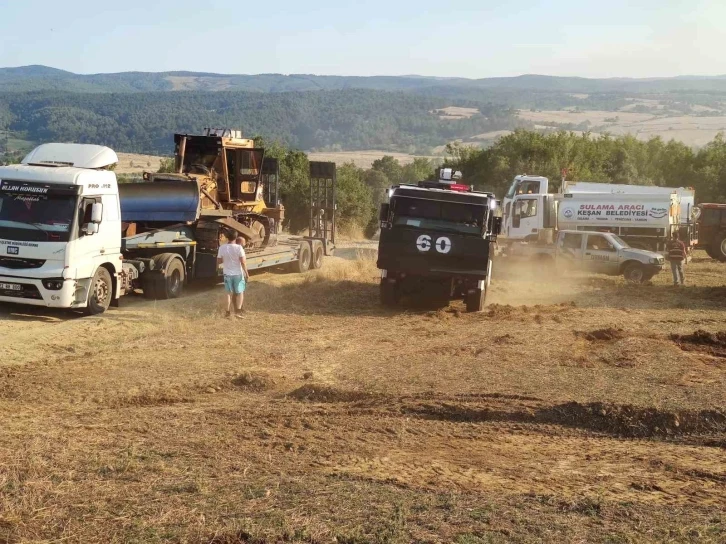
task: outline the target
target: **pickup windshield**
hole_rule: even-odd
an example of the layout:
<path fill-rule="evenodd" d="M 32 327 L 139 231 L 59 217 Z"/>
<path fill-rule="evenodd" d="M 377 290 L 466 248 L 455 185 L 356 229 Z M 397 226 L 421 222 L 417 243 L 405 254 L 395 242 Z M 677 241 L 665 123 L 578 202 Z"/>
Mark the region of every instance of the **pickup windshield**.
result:
<path fill-rule="evenodd" d="M 394 225 L 426 229 L 436 229 L 457 232 L 464 234 L 481 234 L 483 229 L 486 207 L 462 203 L 428 200 L 405 197 L 400 197 L 393 200 Z"/>
<path fill-rule="evenodd" d="M 38 197 L 18 194 L 6 193 L 0 195 L 0 238 L 8 240 L 27 241 L 69 241 L 75 210 L 76 198 L 71 196 L 60 196 Z"/>

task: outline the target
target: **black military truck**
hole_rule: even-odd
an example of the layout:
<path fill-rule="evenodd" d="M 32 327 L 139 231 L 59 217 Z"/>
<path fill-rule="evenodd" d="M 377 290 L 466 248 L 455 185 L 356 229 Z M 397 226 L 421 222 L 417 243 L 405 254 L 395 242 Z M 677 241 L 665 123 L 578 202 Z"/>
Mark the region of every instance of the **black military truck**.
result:
<path fill-rule="evenodd" d="M 377 265 L 381 271 L 380 294 L 382 305 L 395 306 L 403 295 L 444 302 L 463 298 L 468 312 L 482 311 L 490 281 L 494 251 L 493 245 L 501 225 L 501 216 L 495 196 L 491 193 L 473 191 L 472 187 L 458 182 L 456 175 L 446 169 L 441 172 L 439 181 L 421 182 L 416 185 L 397 185 L 389 189 L 389 202 L 381 205 L 380 214 L 381 229 Z"/>

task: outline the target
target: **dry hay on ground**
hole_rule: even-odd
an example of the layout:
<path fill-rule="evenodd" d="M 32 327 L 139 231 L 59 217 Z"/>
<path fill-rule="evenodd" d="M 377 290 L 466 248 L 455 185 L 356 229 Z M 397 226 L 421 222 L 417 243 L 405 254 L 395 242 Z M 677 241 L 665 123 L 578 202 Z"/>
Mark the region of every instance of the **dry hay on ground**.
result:
<path fill-rule="evenodd" d="M 117 153 L 119 161 L 114 171 L 117 175 L 140 174 L 144 172 L 156 172 L 159 170 L 162 158 L 158 156 L 124 153 Z"/>
<path fill-rule="evenodd" d="M 413 162 L 415 158 L 420 157 L 435 160 L 440 160 L 441 156 L 431 156 L 413 155 L 396 152 L 377 150 L 362 150 L 360 151 L 320 152 L 309 152 L 308 156 L 310 160 L 335 162 L 338 166 L 351 162 L 361 168 L 367 169 L 372 167 L 373 162 L 385 156 L 393 156 L 400 164 L 405 165 Z"/>
<path fill-rule="evenodd" d="M 443 108 L 432 111 L 431 113 L 438 115 L 438 118 L 444 120 L 452 120 L 467 119 L 481 112 L 476 108 L 459 107 L 452 106 Z"/>
<path fill-rule="evenodd" d="M 253 275 L 247 298 L 248 313 L 243 321 L 223 319 L 220 288 L 194 288 L 181 300 L 152 302 L 134 296 L 103 317 L 70 319 L 63 314 L 12 306 L 2 307 L 0 362 L 0 542 L 50 541 L 85 542 L 584 542 L 720 542 L 724 540 L 726 418 L 723 409 L 726 387 L 724 359 L 707 350 L 719 347 L 724 326 L 724 266 L 700 256 L 687 268 L 689 287 L 671 289 L 665 272 L 645 286 L 628 285 L 620 278 L 580 276 L 542 277 L 536 268 L 497 262 L 488 309 L 468 315 L 460 302 L 443 309 L 382 309 L 377 302 L 378 275 L 371 250 L 358 243 L 319 271 L 302 276 L 273 272 Z"/>
<path fill-rule="evenodd" d="M 632 104 L 616 112 L 590 110 L 578 111 L 563 110 L 539 111 L 519 110 L 518 117 L 538 124 L 549 123 L 556 123 L 560 125 L 576 125 L 588 121 L 591 128 L 599 132 L 606 132 L 616 135 L 632 134 L 643 140 L 658 136 L 666 140 L 673 139 L 691 145 L 703 145 L 711 141 L 720 132 L 726 129 L 726 116 L 690 116 L 672 112 L 665 115 L 656 110 L 652 113 L 637 113 L 630 110 L 638 104 Z"/>

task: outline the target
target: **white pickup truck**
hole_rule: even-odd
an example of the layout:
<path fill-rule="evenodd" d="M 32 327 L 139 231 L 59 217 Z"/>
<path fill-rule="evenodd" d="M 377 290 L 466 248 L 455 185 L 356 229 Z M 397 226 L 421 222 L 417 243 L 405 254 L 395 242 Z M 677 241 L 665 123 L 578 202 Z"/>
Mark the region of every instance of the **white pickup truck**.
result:
<path fill-rule="evenodd" d="M 511 247 L 509 255 L 513 257 L 522 257 L 538 261 L 545 265 L 555 265 L 558 270 L 577 270 L 614 276 L 623 275 L 626 280 L 638 283 L 648 281 L 664 268 L 665 260 L 663 256 L 651 251 L 632 248 L 618 236 L 611 233 L 593 232 L 577 230 L 560 230 L 554 244 L 539 244 L 535 242 L 516 244 Z"/>

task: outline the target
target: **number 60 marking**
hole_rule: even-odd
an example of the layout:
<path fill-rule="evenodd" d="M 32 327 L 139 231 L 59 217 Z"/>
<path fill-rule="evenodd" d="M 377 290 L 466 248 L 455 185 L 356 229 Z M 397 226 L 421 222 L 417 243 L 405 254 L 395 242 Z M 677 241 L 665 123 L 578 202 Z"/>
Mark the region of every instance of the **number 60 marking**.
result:
<path fill-rule="evenodd" d="M 442 236 L 443 237 L 438 237 L 433 245 L 438 253 L 446 254 L 450 252 L 452 245 L 451 241 L 448 237 Z M 417 249 L 421 252 L 428 252 L 432 246 L 432 239 L 430 235 L 423 234 L 418 237 L 416 243 Z"/>

